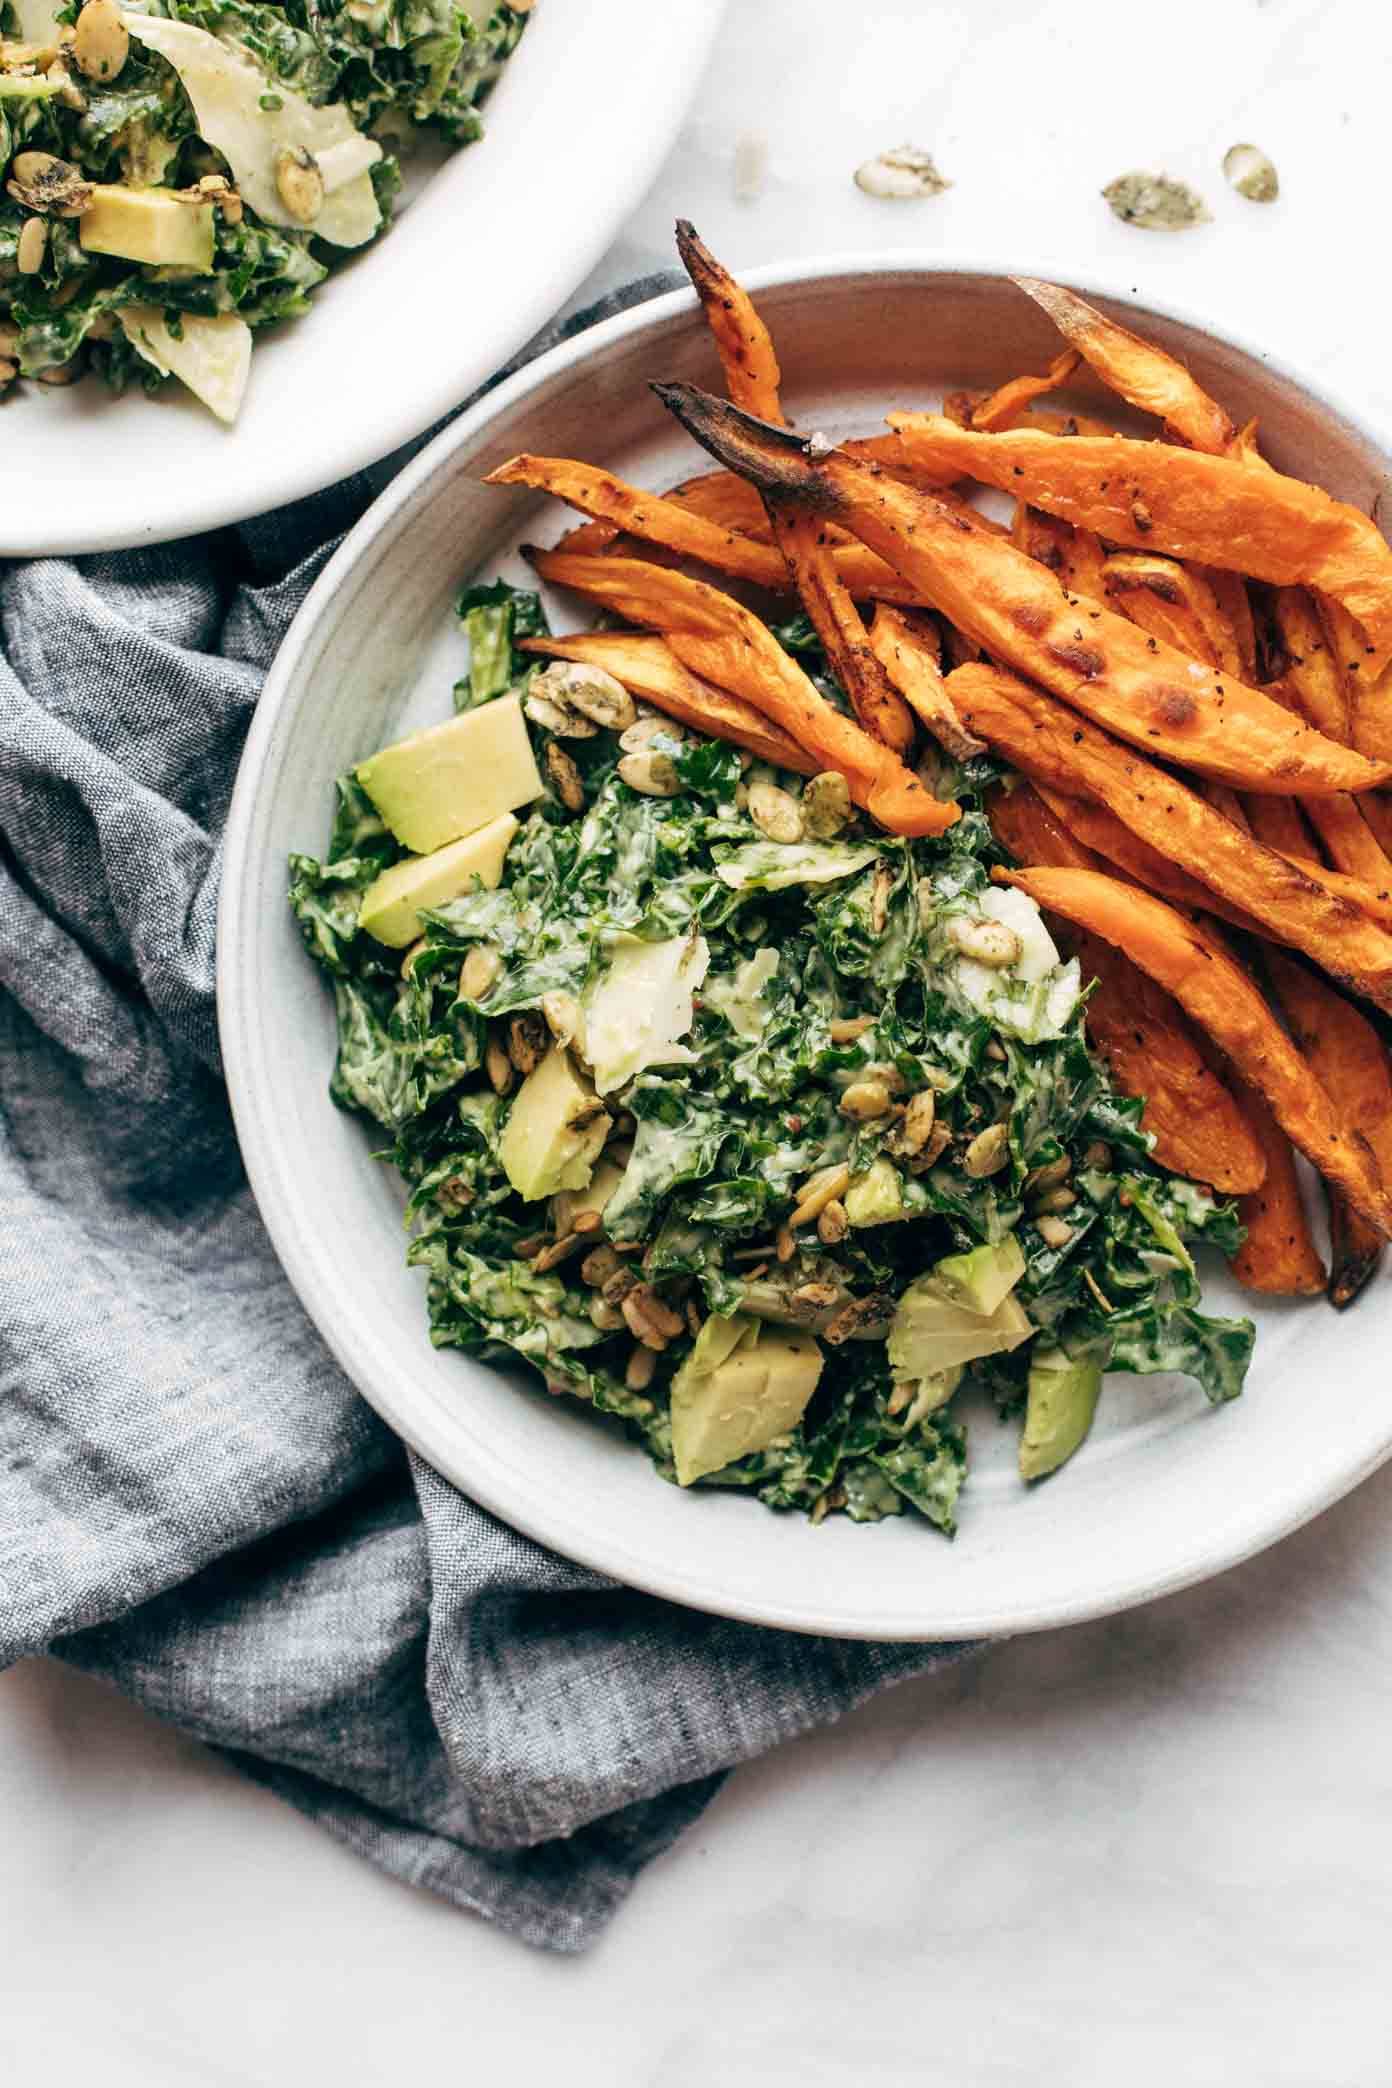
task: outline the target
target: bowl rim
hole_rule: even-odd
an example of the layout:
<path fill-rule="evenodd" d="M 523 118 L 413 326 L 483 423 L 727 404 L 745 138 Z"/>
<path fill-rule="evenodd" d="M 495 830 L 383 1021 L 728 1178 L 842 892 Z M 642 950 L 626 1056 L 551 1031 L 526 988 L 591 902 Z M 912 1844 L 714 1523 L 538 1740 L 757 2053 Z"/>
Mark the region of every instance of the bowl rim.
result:
<path fill-rule="evenodd" d="M 250 1187 L 282 1268 L 332 1355 L 389 1427 L 438 1470 L 455 1464 L 430 1413 L 407 1410 L 329 1309 L 295 1223 L 272 1189 L 268 1138 L 253 1070 L 254 1033 L 232 989 L 242 950 L 255 925 L 253 829 L 260 788 L 299 673 L 327 611 L 342 589 L 368 581 L 377 556 L 408 524 L 457 455 L 485 438 L 489 425 L 531 394 L 620 341 L 699 309 L 695 291 L 684 285 L 634 304 L 556 344 L 491 389 L 415 455 L 348 533 L 301 604 L 267 675 L 241 757 L 224 833 L 217 925 L 217 998 L 219 1031 L 230 1103 Z M 891 248 L 773 261 L 739 271 L 751 292 L 815 286 L 855 277 L 1035 277 L 1057 282 L 1132 314 L 1172 322 L 1249 357 L 1333 415 L 1387 462 L 1392 485 L 1392 437 L 1379 423 L 1297 366 L 1225 325 L 1220 329 L 1179 301 L 1141 296 L 1108 279 L 1034 258 L 1023 262 L 994 255 Z M 1014 1635 L 1113 1615 L 1210 1579 L 1293 1533 L 1348 1493 L 1392 1456 L 1392 1412 L 1381 1432 L 1273 1519 L 1247 1507 L 1199 1547 L 1177 1545 L 1172 1565 L 1040 1606 L 1024 1593 L 1004 1618 L 999 1600 L 983 1604 L 979 1614 L 957 1603 L 951 1632 L 963 1636 Z M 539 1543 L 622 1583 L 695 1609 L 764 1627 L 885 1642 L 924 1642 L 944 1636 L 941 1628 L 874 1628 L 858 1611 L 839 1615 L 819 1590 L 803 1604 L 766 1600 L 681 1569 L 664 1556 L 634 1550 L 619 1533 L 591 1531 L 577 1520 L 560 1539 L 543 1514 L 509 1494 L 501 1467 L 460 1484 L 471 1500 Z"/>

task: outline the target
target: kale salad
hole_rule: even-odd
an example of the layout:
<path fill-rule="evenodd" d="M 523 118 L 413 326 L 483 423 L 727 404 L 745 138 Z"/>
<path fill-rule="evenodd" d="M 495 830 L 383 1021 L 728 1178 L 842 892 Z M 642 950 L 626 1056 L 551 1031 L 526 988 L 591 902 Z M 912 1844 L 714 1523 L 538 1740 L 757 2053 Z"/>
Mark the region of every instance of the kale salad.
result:
<path fill-rule="evenodd" d="M 628 1430 L 668 1481 L 743 1489 L 771 1508 L 871 1521 L 910 1510 L 951 1533 L 967 1468 L 967 1432 L 953 1410 L 964 1385 L 984 1387 L 1019 1436 L 1023 1480 L 1055 1471 L 1086 1437 L 1106 1371 L 1187 1373 L 1218 1404 L 1241 1391 L 1253 1326 L 1202 1313 L 1194 1247 L 1234 1252 L 1242 1235 L 1232 1206 L 1153 1163 L 1138 1101 L 1117 1093 L 1085 1042 L 1079 966 L 1061 958 L 1032 900 L 989 881 L 1001 853 L 981 807 L 1010 777 L 987 755 L 956 764 L 941 779 L 964 813 L 943 837 L 911 841 L 876 831 L 850 807 L 841 776 L 787 774 L 645 708 L 606 672 L 518 650 L 546 625 L 538 596 L 501 584 L 466 590 L 458 607 L 472 647 L 451 718 L 380 753 L 341 778 L 326 859 L 291 858 L 290 904 L 337 1001 L 336 1104 L 369 1120 L 380 1154 L 408 1185 L 409 1260 L 423 1270 L 431 1340 L 489 1361 L 525 1360 L 552 1393 L 573 1395 Z M 837 701 L 817 640 L 802 618 L 774 632 Z"/>
<path fill-rule="evenodd" d="M 302 315 L 335 262 L 378 237 L 391 218 L 404 156 L 427 138 L 450 151 L 481 136 L 480 107 L 523 33 L 530 5 L 466 8 L 447 0 L 176 0 L 0 0 L 0 392 L 22 377 L 66 385 L 90 368 L 118 393 L 134 381 L 151 393 L 173 376 L 224 421 L 235 420 L 245 390 L 255 330 Z"/>

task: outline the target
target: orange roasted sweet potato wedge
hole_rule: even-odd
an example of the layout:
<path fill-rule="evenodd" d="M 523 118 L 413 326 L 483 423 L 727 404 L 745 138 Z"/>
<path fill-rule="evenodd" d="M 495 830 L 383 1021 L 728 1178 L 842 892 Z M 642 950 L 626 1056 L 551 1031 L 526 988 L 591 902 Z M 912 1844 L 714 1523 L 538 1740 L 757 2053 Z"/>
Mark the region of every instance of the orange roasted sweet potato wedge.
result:
<path fill-rule="evenodd" d="M 640 560 L 533 551 L 532 560 L 540 576 L 552 584 L 580 592 L 631 621 L 661 632 L 675 656 L 693 673 L 750 703 L 807 751 L 820 769 L 840 769 L 852 796 L 890 831 L 906 835 L 942 833 L 961 816 L 956 804 L 935 799 L 891 750 L 831 706 L 758 618 L 731 597 L 687 575 Z"/>
<path fill-rule="evenodd" d="M 1063 915 L 1127 953 L 1136 965 L 1167 990 L 1267 1100 L 1286 1135 L 1326 1177 L 1342 1186 L 1355 1208 L 1385 1233 L 1392 1232 L 1392 1202 L 1367 1142 L 1358 1131 L 1350 1129 L 1241 966 L 1197 924 L 1154 897 L 1099 873 L 1083 869 L 1040 869 L 992 872 L 995 878 L 1027 892 L 1043 909 Z"/>
<path fill-rule="evenodd" d="M 742 407 L 764 419 L 781 423 L 783 418 L 780 396 L 781 372 L 772 339 L 747 292 L 712 255 L 688 220 L 680 219 L 675 227 L 678 254 L 696 291 L 717 348 L 730 397 Z"/>
<path fill-rule="evenodd" d="M 829 663 L 863 729 L 902 755 L 909 753 L 916 736 L 914 714 L 892 682 L 872 644 L 854 601 L 839 574 L 835 555 L 821 518 L 800 509 L 774 507 L 768 511 L 774 537 L 805 611 L 822 644 Z"/>
<path fill-rule="evenodd" d="M 1367 1140 L 1384 1181 L 1392 1185 L 1392 1077 L 1387 1048 L 1372 1023 L 1328 983 L 1283 952 L 1267 951 L 1267 970 L 1275 995 L 1292 1035 L 1318 1081 L 1339 1107 L 1348 1125 L 1356 1127 Z M 1337 1306 L 1347 1305 L 1358 1293 L 1376 1268 L 1383 1243 L 1361 1212 L 1348 1210 L 1341 1192 L 1330 1196 L 1331 1248 L 1330 1300 Z"/>
<path fill-rule="evenodd" d="M 1108 388 L 1134 406 L 1161 419 L 1170 433 L 1196 450 L 1225 454 L 1236 437 L 1232 420 L 1176 359 L 1112 320 L 1065 287 L 1026 277 L 1015 277 L 1016 284 L 1049 315 L 1071 346 L 1080 353 Z"/>
<path fill-rule="evenodd" d="M 940 638 L 925 631 L 921 612 L 909 612 L 881 602 L 877 606 L 870 631 L 870 642 L 891 683 L 933 737 L 956 760 L 968 760 L 985 751 L 984 744 L 965 731 L 948 695 L 940 662 Z"/>
<path fill-rule="evenodd" d="M 1246 834 L 1182 782 L 1004 670 L 975 663 L 948 676 L 948 690 L 965 725 L 1032 778 L 1071 796 L 1088 796 L 1107 806 L 1131 832 L 1207 887 L 1210 906 L 1239 907 L 1271 937 L 1301 949 L 1355 990 L 1392 1011 L 1392 936 L 1334 886 L 1335 873 L 1317 874 L 1314 866 L 1296 864 Z"/>
<path fill-rule="evenodd" d="M 697 731 L 733 742 L 774 765 L 809 775 L 816 772 L 819 764 L 795 741 L 750 704 L 691 675 L 661 637 L 626 632 L 592 632 L 557 638 L 546 636 L 519 641 L 520 651 L 601 666 L 633 694 Z"/>
<path fill-rule="evenodd" d="M 960 428 L 944 416 L 899 414 L 889 416 L 912 465 L 931 471 L 950 470 L 1004 490 L 1122 546 L 1226 567 L 1273 584 L 1317 586 L 1348 609 L 1380 651 L 1392 644 L 1392 551 L 1369 517 L 1306 482 L 1272 471 L 1255 469 L 1240 460 L 1127 437 L 1063 438 L 1021 429 L 986 434 Z"/>
<path fill-rule="evenodd" d="M 1122 1091 L 1144 1100 L 1143 1127 L 1153 1136 L 1155 1157 L 1163 1166 L 1209 1184 L 1224 1194 L 1240 1195 L 1258 1190 L 1265 1178 L 1266 1158 L 1233 1096 L 1208 1061 L 1198 1036 L 1176 1001 L 1118 950 L 1089 932 L 1064 923 L 1058 937 L 1068 953 L 1078 957 L 1084 979 L 1095 982 L 1083 1014 L 1088 1036 Z M 1101 869 L 1098 859 L 1056 820 L 1049 806 L 1028 783 L 992 792 L 987 810 L 995 836 L 1023 867 Z"/>
<path fill-rule="evenodd" d="M 1240 682 L 1244 671 L 1236 639 L 1218 603 L 1214 590 L 1198 571 L 1154 553 L 1112 553 L 1103 565 L 1103 583 L 1106 599 L 1133 622 L 1174 649 Z"/>
<path fill-rule="evenodd" d="M 1068 593 L 1085 595 L 1098 602 L 1105 600 L 1105 572 L 1106 556 L 1100 539 L 1090 531 L 1075 529 L 1073 525 L 1018 502 L 1011 530 L 1011 542 L 1028 556 L 1052 571 Z"/>
<path fill-rule="evenodd" d="M 1245 1287 L 1266 1295 L 1315 1296 L 1326 1288 L 1327 1272 L 1313 1240 L 1300 1189 L 1292 1144 L 1260 1091 L 1234 1078 L 1234 1091 L 1251 1135 L 1263 1151 L 1266 1167 L 1263 1183 L 1239 1200 L 1239 1216 L 1246 1230 L 1246 1239 L 1231 1263 L 1234 1274 Z"/>
<path fill-rule="evenodd" d="M 777 546 L 711 520 L 690 507 L 636 487 L 601 468 L 576 460 L 519 454 L 494 469 L 483 482 L 492 485 L 521 485 L 544 491 L 625 534 L 776 593 L 788 593 L 791 584 L 786 560 Z M 891 567 L 857 542 L 834 547 L 830 555 L 839 576 L 855 594 L 911 600 L 913 591 Z M 564 548 L 575 552 L 573 539 Z"/>
<path fill-rule="evenodd" d="M 1172 651 L 1123 618 L 1064 590 L 1045 568 L 979 527 L 969 512 L 863 465 L 836 450 L 825 452 L 687 385 L 657 385 L 655 389 L 691 433 L 723 463 L 748 475 L 768 500 L 787 500 L 831 517 L 902 575 L 919 602 L 939 610 L 987 652 L 1056 693 L 1076 709 L 1151 752 L 1239 786 L 1291 793 L 1373 787 L 1387 773 L 1351 750 L 1327 741 L 1264 694 Z M 1009 444 L 1019 438 L 1010 434 L 967 437 L 972 443 Z"/>
<path fill-rule="evenodd" d="M 1080 357 L 1077 350 L 1070 349 L 1059 355 L 1042 376 L 1024 375 L 1008 381 L 972 407 L 968 424 L 980 430 L 994 430 L 1014 425 L 1021 413 L 1035 401 L 1062 386 L 1077 367 Z"/>

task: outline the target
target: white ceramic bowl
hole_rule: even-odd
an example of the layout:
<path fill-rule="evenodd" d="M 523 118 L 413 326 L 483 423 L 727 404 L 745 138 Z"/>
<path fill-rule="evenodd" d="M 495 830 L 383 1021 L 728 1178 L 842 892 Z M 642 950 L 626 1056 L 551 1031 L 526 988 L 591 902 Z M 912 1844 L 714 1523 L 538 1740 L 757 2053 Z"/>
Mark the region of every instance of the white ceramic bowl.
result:
<path fill-rule="evenodd" d="M 286 852 L 323 849 L 334 775 L 392 737 L 445 715 L 464 651 L 449 609 L 455 585 L 473 572 L 520 571 L 516 542 L 554 538 L 571 517 L 535 496 L 480 488 L 481 473 L 517 450 L 586 456 L 660 489 L 705 464 L 647 390 L 654 376 L 716 383 L 715 361 L 691 296 L 682 291 L 632 311 L 563 346 L 501 388 L 420 455 L 356 528 L 307 600 L 270 678 L 249 741 L 230 821 L 221 920 L 221 1007 L 228 1077 L 251 1182 L 288 1273 L 332 1349 L 381 1415 L 472 1497 L 540 1540 L 618 1578 L 708 1610 L 802 1630 L 901 1640 L 1022 1631 L 1113 1611 L 1190 1583 L 1246 1557 L 1338 1498 L 1392 1450 L 1392 1411 L 1383 1366 L 1386 1290 L 1378 1284 L 1342 1318 L 1320 1303 L 1261 1307 L 1256 1361 L 1243 1399 L 1215 1413 L 1181 1380 L 1111 1378 L 1092 1439 L 1060 1477 L 1027 1493 L 1013 1474 L 1015 1432 L 976 1414 L 960 1534 L 951 1545 L 911 1516 L 870 1527 L 775 1516 L 740 1495 L 677 1491 L 658 1480 L 643 1453 L 574 1404 L 427 1342 L 422 1273 L 404 1267 L 398 1196 L 362 1125 L 335 1112 L 326 1095 L 334 1042 L 330 997 L 304 952 L 284 900 Z M 756 270 L 748 279 L 780 345 L 789 409 L 801 423 L 840 433 L 873 428 L 885 410 L 1043 366 L 1058 345 L 1045 319 L 996 269 L 893 257 Z M 1120 307 L 1128 321 L 1184 357 L 1240 421 L 1259 414 L 1269 456 L 1366 509 L 1381 491 L 1386 460 L 1373 435 L 1292 372 L 1171 312 Z M 1214 1310 L 1248 1309 L 1220 1268 L 1208 1287 Z"/>
<path fill-rule="evenodd" d="M 316 295 L 308 315 L 257 338 L 246 401 L 236 426 L 227 429 L 175 383 L 152 401 L 136 389 L 117 401 L 94 379 L 61 391 L 22 385 L 0 414 L 0 555 L 68 554 L 155 543 L 233 522 L 313 492 L 389 453 L 429 428 L 524 343 L 595 266 L 651 182 L 676 135 L 725 11 L 719 0 L 540 0 L 535 16 L 484 111 L 485 137 L 443 163 L 381 241 L 342 267 Z"/>

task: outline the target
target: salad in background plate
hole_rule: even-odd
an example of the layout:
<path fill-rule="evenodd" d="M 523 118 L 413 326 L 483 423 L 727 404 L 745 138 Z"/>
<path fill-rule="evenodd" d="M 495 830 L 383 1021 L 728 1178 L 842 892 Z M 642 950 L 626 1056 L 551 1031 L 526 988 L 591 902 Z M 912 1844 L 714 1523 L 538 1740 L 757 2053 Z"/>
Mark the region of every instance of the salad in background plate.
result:
<path fill-rule="evenodd" d="M 0 390 L 25 377 L 66 385 L 90 368 L 118 392 L 134 381 L 152 392 L 174 377 L 223 421 L 235 421 L 248 381 L 254 330 L 304 313 L 332 265 L 377 237 L 391 219 L 402 157 L 427 136 L 451 151 L 481 136 L 479 109 L 526 26 L 527 5 L 463 12 L 447 0 L 294 0 L 282 7 L 241 0 L 169 0 L 137 8 L 100 0 L 54 8 L 50 0 L 8 0 L 0 9 L 0 164 Z"/>

